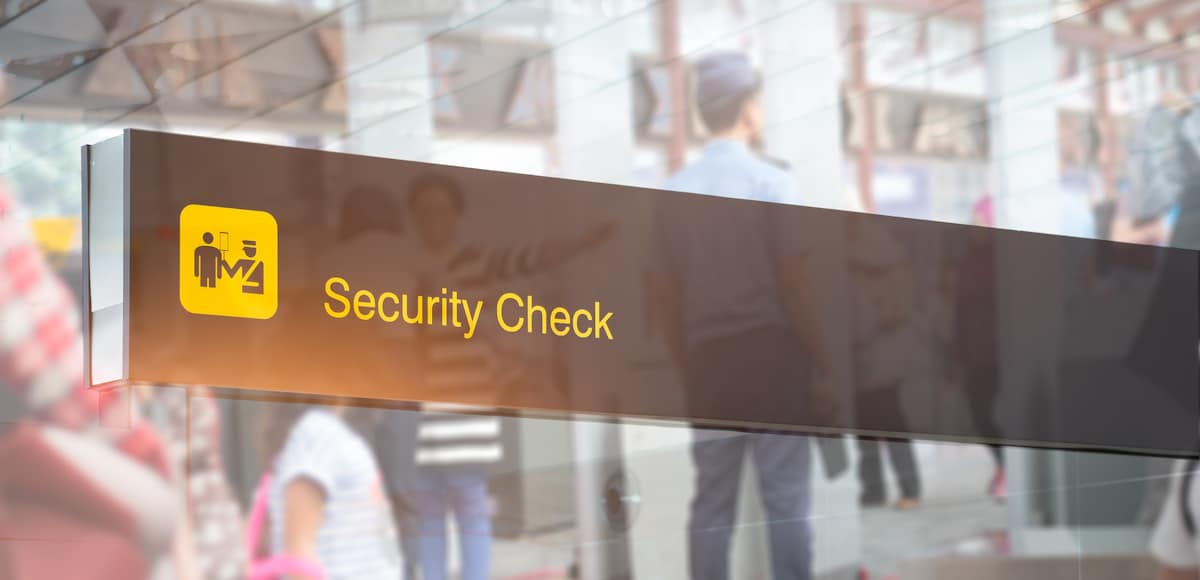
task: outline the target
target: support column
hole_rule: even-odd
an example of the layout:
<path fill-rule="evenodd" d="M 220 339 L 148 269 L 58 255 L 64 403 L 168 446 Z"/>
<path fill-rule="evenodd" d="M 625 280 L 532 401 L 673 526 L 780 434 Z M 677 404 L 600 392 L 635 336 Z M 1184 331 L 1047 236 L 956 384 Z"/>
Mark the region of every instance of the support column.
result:
<path fill-rule="evenodd" d="M 344 91 L 345 129 L 340 140 L 329 144 L 326 148 L 348 153 L 406 160 L 426 161 L 433 150 L 434 137 L 431 71 L 428 48 L 420 22 L 376 22 L 369 20 L 369 11 L 352 9 L 344 12 L 340 38 L 343 54 L 342 83 Z M 327 222 L 336 222 L 343 198 L 348 193 L 343 188 L 329 187 L 319 210 Z M 355 176 L 344 174 L 343 167 L 310 168 L 314 179 L 322 179 L 331 184 L 354 183 Z M 404 184 L 389 184 L 398 196 Z M 337 94 L 338 87 L 330 87 L 331 94 Z"/>
<path fill-rule="evenodd" d="M 561 31 L 559 38 L 567 42 L 555 50 L 556 126 L 557 177 L 613 183 L 627 183 L 633 167 L 634 141 L 630 71 L 629 54 L 625 25 L 619 21 L 608 23 L 581 15 L 563 14 L 556 23 Z"/>
<path fill-rule="evenodd" d="M 434 135 L 429 52 L 421 26 L 416 22 L 399 22 L 377 23 L 363 21 L 359 10 L 347 10 L 344 17 L 343 40 L 345 49 L 347 137 L 342 145 L 344 152 L 399 159 L 424 160 L 431 153 Z"/>
<path fill-rule="evenodd" d="M 987 0 L 984 25 L 988 82 L 988 102 L 992 194 L 995 199 L 997 225 L 1001 227 L 1057 234 L 1062 223 L 1062 196 L 1059 190 L 1057 115 L 1055 97 L 1058 74 L 1055 47 L 1053 1 L 1047 0 L 1014 3 L 1003 0 Z"/>
<path fill-rule="evenodd" d="M 1119 146 L 1117 142 L 1118 136 L 1111 111 L 1109 68 L 1107 64 L 1107 52 L 1093 49 L 1092 54 L 1096 78 L 1093 96 L 1095 101 L 1095 121 L 1099 138 L 1099 152 L 1097 156 L 1102 178 L 1102 197 L 1105 202 L 1115 203 L 1117 196 L 1116 153 Z"/>
<path fill-rule="evenodd" d="M 838 0 L 756 0 L 753 21 L 762 23 L 759 35 L 763 90 L 762 94 L 765 153 L 788 164 L 795 180 L 798 204 L 839 209 L 854 208 L 847 184 L 841 102 L 843 96 L 839 71 L 843 68 Z M 852 469 L 833 481 L 824 475 L 818 448 L 814 443 L 811 479 L 813 487 L 812 518 L 814 567 L 817 577 L 846 573 L 861 561 L 863 532 L 858 514 L 858 486 Z M 847 285 L 843 243 L 832 242 L 824 245 L 821 253 L 812 263 L 809 292 L 817 300 L 823 333 L 829 338 L 838 385 L 847 385 L 839 393 L 839 405 L 847 422 L 854 407 L 850 344 L 849 301 L 837 290 Z M 816 240 L 846 240 L 845 221 L 839 219 L 820 219 L 807 224 Z M 740 516 L 738 521 L 765 521 L 765 515 L 756 504 L 757 515 Z M 752 564 L 743 560 L 742 577 L 753 576 Z M 767 532 L 767 526 L 757 526 L 760 534 Z M 844 439 L 848 452 L 851 441 Z"/>
<path fill-rule="evenodd" d="M 1054 0 L 1038 0 L 1016 3 L 1006 0 L 985 0 L 984 27 L 987 69 L 991 183 L 997 227 L 1058 234 L 1064 223 L 1064 196 L 1060 187 L 1056 98 L 1058 72 L 1054 31 Z M 1063 276 L 1042 247 L 1023 247 L 1019 240 L 996 246 L 997 311 L 1000 388 L 992 410 L 1003 434 L 1007 426 L 1032 420 L 1036 410 L 1022 407 L 1032 400 L 1035 389 L 1052 394 L 1056 382 L 1058 350 L 1062 335 L 1062 309 L 1055 297 L 1063 297 Z M 1036 451 L 1006 447 L 1006 473 L 1008 477 L 1008 525 L 1016 555 L 1030 550 L 1029 530 L 1034 526 L 1028 492 L 1038 470 L 1049 468 L 1052 478 L 1062 475 L 1061 457 L 1052 456 L 1048 462 L 1037 461 Z M 1025 259 L 1030 251 L 1041 251 L 1038 261 Z M 1042 404 L 1054 406 L 1053 395 Z M 1051 501 L 1063 502 L 1065 493 Z M 1048 416 L 1058 416 L 1052 408 Z"/>
<path fill-rule="evenodd" d="M 556 12 L 555 42 L 556 135 L 553 144 L 554 176 L 611 183 L 628 183 L 633 170 L 634 144 L 629 50 L 624 21 L 566 10 Z M 604 504 L 606 487 L 623 473 L 621 424 L 581 418 L 572 424 L 576 473 L 577 561 L 582 579 L 631 578 L 629 544 L 625 530 L 613 529 Z M 607 279 L 603 268 L 593 267 L 611 255 L 621 255 L 620 238 L 600 249 L 582 264 L 570 266 L 562 274 L 565 296 L 583 298 L 601 289 L 606 296 L 620 288 Z M 599 393 L 613 393 L 612 385 L 595 385 L 588 382 L 613 375 L 597 367 L 596 357 L 579 356 L 567 346 L 572 401 L 583 402 Z M 564 201 L 554 213 L 565 217 L 563 221 L 584 226 L 606 218 L 627 221 L 629 216 L 614 215 L 614 208 Z"/>
<path fill-rule="evenodd" d="M 797 202 L 806 205 L 843 209 L 849 207 L 844 177 L 844 159 L 840 102 L 841 94 L 839 74 L 841 49 L 838 37 L 837 1 L 830 0 L 759 0 L 754 20 L 766 19 L 761 28 L 763 87 L 764 145 L 769 154 L 788 163 L 797 180 L 799 195 Z"/>

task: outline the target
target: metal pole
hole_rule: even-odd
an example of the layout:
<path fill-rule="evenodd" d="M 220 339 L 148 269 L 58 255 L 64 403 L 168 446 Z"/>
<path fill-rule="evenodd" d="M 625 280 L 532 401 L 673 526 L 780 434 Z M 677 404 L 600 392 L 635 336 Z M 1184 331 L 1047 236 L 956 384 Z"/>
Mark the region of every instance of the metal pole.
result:
<path fill-rule="evenodd" d="M 1093 59 L 1093 66 L 1096 72 L 1093 97 L 1095 101 L 1096 121 L 1098 137 L 1098 161 L 1101 171 L 1103 200 L 1108 201 L 1116 199 L 1116 177 L 1115 154 L 1117 148 L 1115 129 L 1112 119 L 1109 92 L 1109 67 L 1106 61 L 1107 53 L 1101 49 L 1096 49 L 1091 52 Z M 1091 23 L 1100 26 L 1100 14 L 1094 11 L 1090 16 Z"/>
<path fill-rule="evenodd" d="M 1188 96 L 1194 96 L 1200 89 L 1197 85 L 1194 65 L 1191 60 L 1186 59 L 1178 65 L 1180 85 Z"/>
<path fill-rule="evenodd" d="M 852 77 L 850 94 L 845 96 L 861 99 L 859 111 L 861 117 L 857 122 L 861 131 L 861 142 L 858 149 L 857 178 L 858 191 L 863 211 L 874 212 L 873 189 L 874 159 L 876 144 L 876 117 L 873 96 L 870 91 L 866 60 L 866 8 L 862 2 L 849 5 L 850 19 L 850 61 Z"/>
<path fill-rule="evenodd" d="M 679 0 L 663 0 L 660 12 L 660 49 L 669 77 L 670 119 L 670 128 L 667 146 L 667 166 L 669 174 L 679 170 L 685 162 L 688 137 L 688 119 L 687 115 L 688 89 L 684 63 L 680 54 L 680 21 Z"/>

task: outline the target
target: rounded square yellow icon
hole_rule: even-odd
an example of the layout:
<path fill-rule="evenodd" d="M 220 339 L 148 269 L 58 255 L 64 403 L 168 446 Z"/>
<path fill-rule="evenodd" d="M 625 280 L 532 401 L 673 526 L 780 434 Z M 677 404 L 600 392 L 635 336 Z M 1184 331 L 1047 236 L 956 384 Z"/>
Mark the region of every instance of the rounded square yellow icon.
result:
<path fill-rule="evenodd" d="M 268 319 L 274 316 L 278 305 L 278 224 L 271 214 L 261 211 L 192 204 L 185 207 L 180 214 L 180 241 L 179 298 L 184 309 L 194 314 L 260 319 Z"/>

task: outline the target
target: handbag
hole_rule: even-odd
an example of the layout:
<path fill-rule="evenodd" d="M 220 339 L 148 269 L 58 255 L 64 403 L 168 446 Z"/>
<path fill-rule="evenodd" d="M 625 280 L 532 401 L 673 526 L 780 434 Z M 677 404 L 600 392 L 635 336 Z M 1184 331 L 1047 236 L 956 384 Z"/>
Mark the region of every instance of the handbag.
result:
<path fill-rule="evenodd" d="M 299 574 L 311 580 L 323 580 L 325 576 L 324 571 L 318 563 L 306 558 L 288 555 L 269 556 L 258 558 L 262 529 L 265 523 L 268 496 L 273 477 L 270 472 L 265 472 L 261 478 L 255 494 L 254 501 L 247 525 L 246 547 L 249 565 L 247 573 L 247 580 L 274 580 L 288 574 Z"/>
<path fill-rule="evenodd" d="M 168 483 L 152 470 L 107 445 L 86 436 L 24 420 L 0 436 L 0 465 L 21 467 L 0 469 L 0 539 L 0 577 L 17 580 L 40 580 L 46 578 L 89 578 L 101 580 L 132 580 L 149 576 L 151 556 L 161 553 L 170 542 L 175 523 L 175 499 Z"/>

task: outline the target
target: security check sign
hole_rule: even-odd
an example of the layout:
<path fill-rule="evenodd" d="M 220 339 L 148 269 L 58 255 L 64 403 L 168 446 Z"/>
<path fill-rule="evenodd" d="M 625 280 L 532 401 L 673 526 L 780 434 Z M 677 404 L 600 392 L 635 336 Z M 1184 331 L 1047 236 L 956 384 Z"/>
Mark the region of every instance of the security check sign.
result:
<path fill-rule="evenodd" d="M 85 148 L 89 368 L 93 385 L 181 384 L 410 402 L 433 401 L 492 408 L 666 419 L 722 426 L 896 435 L 898 426 L 878 422 L 879 412 L 817 416 L 808 350 L 818 341 L 831 352 L 832 382 L 845 412 L 863 384 L 904 380 L 929 400 L 899 434 L 945 439 L 1186 454 L 1192 452 L 1198 415 L 1197 253 L 776 204 L 130 130 L 123 137 Z M 949 366 L 980 363 L 987 376 L 957 387 L 965 397 L 992 383 L 995 430 L 942 410 L 938 360 Z M 965 322 L 946 337 L 921 316 L 941 309 Z M 792 315 L 797 304 L 810 306 L 811 319 Z M 779 284 L 761 283 L 772 270 Z M 1096 283 L 1102 274 L 1122 284 Z"/>
<path fill-rule="evenodd" d="M 278 306 L 278 228 L 276 220 L 268 212 L 190 204 L 181 211 L 179 221 L 179 299 L 184 309 L 193 314 L 237 317 L 256 319 L 269 319 L 276 313 Z"/>

